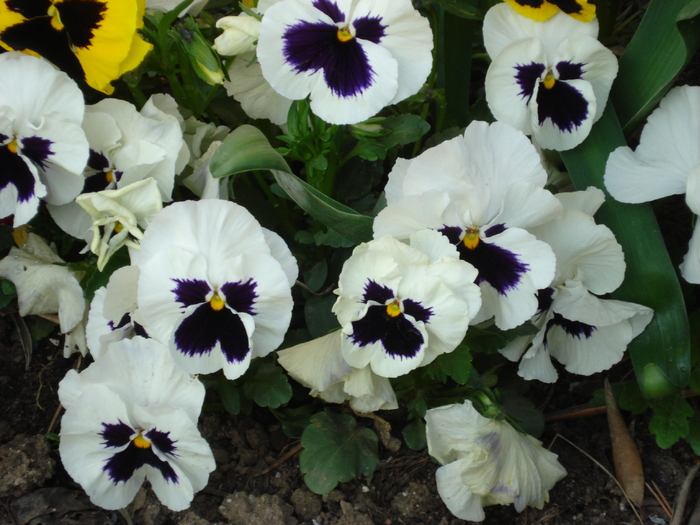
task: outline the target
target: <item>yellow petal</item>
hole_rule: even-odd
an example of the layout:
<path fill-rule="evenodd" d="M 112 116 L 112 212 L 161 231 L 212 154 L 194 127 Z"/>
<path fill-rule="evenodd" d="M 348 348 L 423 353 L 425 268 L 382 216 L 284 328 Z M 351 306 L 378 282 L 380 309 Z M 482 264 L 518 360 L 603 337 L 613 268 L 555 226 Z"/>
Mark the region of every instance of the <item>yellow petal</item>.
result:
<path fill-rule="evenodd" d="M 538 21 L 545 21 L 551 18 L 559 11 L 558 7 L 544 0 L 540 7 L 533 7 L 526 5 L 522 5 L 516 0 L 505 0 L 517 13 L 533 20 Z"/>

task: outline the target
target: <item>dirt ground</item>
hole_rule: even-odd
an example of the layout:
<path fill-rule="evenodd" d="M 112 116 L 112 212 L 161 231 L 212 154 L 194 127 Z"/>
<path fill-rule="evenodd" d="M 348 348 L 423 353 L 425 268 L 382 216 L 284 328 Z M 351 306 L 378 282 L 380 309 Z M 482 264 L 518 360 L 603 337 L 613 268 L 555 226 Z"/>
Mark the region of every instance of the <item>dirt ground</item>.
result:
<path fill-rule="evenodd" d="M 190 509 L 179 514 L 164 508 L 150 490 L 144 488 L 127 510 L 134 525 L 167 524 L 202 525 L 214 524 L 317 525 L 455 525 L 468 522 L 454 518 L 442 503 L 436 491 L 434 473 L 438 465 L 424 452 L 413 452 L 404 446 L 396 453 L 380 448 L 381 462 L 373 476 L 342 484 L 324 497 L 312 493 L 305 487 L 296 455 L 267 473 L 262 473 L 299 443 L 284 436 L 277 421 L 262 409 L 248 417 L 234 417 L 224 412 L 203 413 L 199 427 L 212 448 L 218 465 L 206 488 L 197 495 Z M 106 524 L 128 524 L 121 513 L 102 510 L 91 505 L 81 488 L 72 481 L 61 466 L 56 443 L 43 436 L 50 430 L 58 433 L 58 426 L 50 427 L 57 408 L 56 386 L 67 370 L 76 364 L 77 357 L 63 359 L 60 348 L 49 343 L 35 350 L 30 368 L 25 370 L 25 356 L 20 346 L 12 341 L 8 317 L 0 319 L 0 419 L 0 525 Z M 542 510 L 528 509 L 520 515 L 511 507 L 487 507 L 486 525 L 515 524 L 590 525 L 640 523 L 612 479 L 595 461 L 612 472 L 611 448 L 605 415 L 549 423 L 541 440 L 556 453 L 569 474 L 552 489 L 549 503 Z M 687 445 L 680 443 L 668 450 L 660 450 L 646 429 L 648 421 L 644 415 L 630 419 L 630 425 L 644 460 L 647 483 L 654 485 L 672 503 L 687 472 L 697 459 Z M 578 384 L 572 376 L 561 378 L 553 390 L 543 387 L 531 397 L 549 413 L 588 402 L 592 391 L 601 386 L 602 376 L 596 376 Z M 641 512 L 644 524 L 669 524 L 669 518 L 649 491 Z M 623 375 L 632 365 L 624 361 L 613 370 L 615 376 Z M 697 490 L 691 493 L 690 509 L 695 503 Z M 577 444 L 581 452 L 557 435 Z"/>

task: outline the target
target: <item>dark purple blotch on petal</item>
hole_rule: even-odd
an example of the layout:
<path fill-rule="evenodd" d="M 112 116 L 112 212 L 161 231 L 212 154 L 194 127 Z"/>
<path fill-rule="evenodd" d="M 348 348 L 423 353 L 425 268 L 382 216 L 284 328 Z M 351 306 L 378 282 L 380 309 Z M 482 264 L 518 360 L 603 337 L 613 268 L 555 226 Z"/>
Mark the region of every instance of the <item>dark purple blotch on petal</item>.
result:
<path fill-rule="evenodd" d="M 589 116 L 588 103 L 582 93 L 565 81 L 557 80 L 551 88 L 547 89 L 541 85 L 537 95 L 538 113 L 538 122 L 541 127 L 548 118 L 561 132 L 571 132 L 580 126 Z"/>
<path fill-rule="evenodd" d="M 352 322 L 353 333 L 349 336 L 354 343 L 361 347 L 378 342 L 382 344 L 386 353 L 393 357 L 412 359 L 416 356 L 425 343 L 423 336 L 420 332 L 403 314 L 393 317 L 388 315 L 385 306 L 381 305 L 369 306 L 366 314 L 362 319 Z"/>
<path fill-rule="evenodd" d="M 0 191 L 4 190 L 9 184 L 14 185 L 17 190 L 18 198 L 18 202 L 26 202 L 35 196 L 35 189 L 36 179 L 30 168 L 20 155 L 12 152 L 5 146 L 0 146 Z"/>
<path fill-rule="evenodd" d="M 378 16 L 374 17 L 367 16 L 355 19 L 352 23 L 356 31 L 356 38 L 358 38 L 370 41 L 376 44 L 380 43 L 382 39 L 386 34 L 385 29 L 387 28 L 381 22 L 382 18 Z"/>
<path fill-rule="evenodd" d="M 211 287 L 204 280 L 192 279 L 170 279 L 178 285 L 170 291 L 175 294 L 177 302 L 181 303 L 183 309 L 189 306 L 206 302 L 206 296 L 211 291 Z"/>
<path fill-rule="evenodd" d="M 232 283 L 225 283 L 221 288 L 227 303 L 232 309 L 239 313 L 246 313 L 250 315 L 256 315 L 254 307 L 255 301 L 258 297 L 257 290 L 257 284 L 251 277 L 245 282 L 241 281 Z"/>
<path fill-rule="evenodd" d="M 559 80 L 567 80 L 582 79 L 583 73 L 583 63 L 574 63 L 570 61 L 559 61 L 555 67 L 559 76 Z"/>
<path fill-rule="evenodd" d="M 394 292 L 388 287 L 379 284 L 370 278 L 364 286 L 363 302 L 367 303 L 370 301 L 374 301 L 380 304 L 386 304 L 386 302 L 395 298 Z"/>
<path fill-rule="evenodd" d="M 250 351 L 247 332 L 239 316 L 228 308 L 224 307 L 220 310 L 215 310 L 206 302 L 197 308 L 181 322 L 175 332 L 175 343 L 178 350 L 188 356 L 205 355 L 211 353 L 219 341 L 221 349 L 229 363 L 234 363 L 243 361 Z"/>
<path fill-rule="evenodd" d="M 522 65 L 519 64 L 515 66 L 516 72 L 515 78 L 521 90 L 519 94 L 523 99 L 526 99 L 526 103 L 529 103 L 534 91 L 536 84 L 546 69 L 544 64 L 532 62 L 534 63 Z"/>
<path fill-rule="evenodd" d="M 491 237 L 499 234 L 505 232 L 506 228 L 505 224 L 497 224 L 490 227 L 484 231 L 484 236 L 487 237 Z"/>
<path fill-rule="evenodd" d="M 299 73 L 323 70 L 325 83 L 336 96 L 346 98 L 360 95 L 373 85 L 375 72 L 370 65 L 366 53 L 356 38 L 342 43 L 337 37 L 338 27 L 321 22 L 315 23 L 302 21 L 288 27 L 283 36 L 284 43 L 283 50 L 286 61 Z"/>
<path fill-rule="evenodd" d="M 341 23 L 345 21 L 345 16 L 340 9 L 337 4 L 331 0 L 315 0 L 312 4 L 314 7 L 328 16 L 336 23 Z"/>
<path fill-rule="evenodd" d="M 21 139 L 22 148 L 21 149 L 22 153 L 36 164 L 38 164 L 42 169 L 46 169 L 46 160 L 55 153 L 51 149 L 52 142 L 50 140 L 35 136 Z"/>
<path fill-rule="evenodd" d="M 547 324 L 547 331 L 549 331 L 552 327 L 557 326 L 561 327 L 569 336 L 579 339 L 584 338 L 590 338 L 597 328 L 592 325 L 577 321 L 573 321 L 565 318 L 560 314 L 554 313 L 553 317 Z"/>
<path fill-rule="evenodd" d="M 538 308 L 537 313 L 541 315 L 543 313 L 549 310 L 553 302 L 554 288 L 550 287 L 538 290 L 537 294 Z"/>
<path fill-rule="evenodd" d="M 102 423 L 104 430 L 99 434 L 106 439 L 104 443 L 109 447 L 120 447 L 126 445 L 125 449 L 116 453 L 105 461 L 103 471 L 107 472 L 110 478 L 115 484 L 128 481 L 133 475 L 135 471 L 145 465 L 149 465 L 157 469 L 167 482 L 178 483 L 178 477 L 171 465 L 167 462 L 157 457 L 153 449 L 155 446 L 159 451 L 173 456 L 176 449 L 175 442 L 169 438 L 169 432 L 161 432 L 156 429 L 152 429 L 146 433 L 146 437 L 151 441 L 152 446 L 147 448 L 139 448 L 129 439 L 136 431 L 129 426 L 120 421 L 117 425 Z"/>
<path fill-rule="evenodd" d="M 486 281 L 501 295 L 505 296 L 510 290 L 514 289 L 520 284 L 522 275 L 529 270 L 529 265 L 521 261 L 518 255 L 493 243 L 487 243 L 482 239 L 474 249 L 467 248 L 461 240 L 463 228 L 446 226 L 438 231 L 447 237 L 450 242 L 456 246 L 461 258 L 474 266 L 478 271 L 478 275 L 475 281 L 476 285 Z M 505 225 L 496 225 L 486 230 L 493 236 L 506 230 Z"/>
<path fill-rule="evenodd" d="M 403 300 L 404 313 L 411 316 L 415 319 L 424 323 L 428 323 L 433 314 L 432 308 L 427 308 L 423 306 L 420 302 L 414 301 L 410 299 Z"/>

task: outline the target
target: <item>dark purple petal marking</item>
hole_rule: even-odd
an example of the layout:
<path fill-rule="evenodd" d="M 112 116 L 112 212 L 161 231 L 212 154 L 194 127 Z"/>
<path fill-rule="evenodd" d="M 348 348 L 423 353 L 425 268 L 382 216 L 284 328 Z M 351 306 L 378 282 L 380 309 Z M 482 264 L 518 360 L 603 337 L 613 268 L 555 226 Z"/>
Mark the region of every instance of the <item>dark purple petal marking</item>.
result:
<path fill-rule="evenodd" d="M 89 167 L 97 171 L 103 171 L 107 170 L 110 166 L 109 160 L 103 153 L 90 149 L 88 164 Z"/>
<path fill-rule="evenodd" d="M 330 24 L 301 21 L 297 24 L 289 26 L 283 35 L 284 45 L 283 52 L 286 60 L 298 73 L 323 70 L 324 79 L 329 88 L 336 96 L 347 98 L 360 95 L 373 85 L 375 73 L 369 63 L 366 53 L 356 38 L 342 43 L 337 37 L 338 27 Z"/>
<path fill-rule="evenodd" d="M 519 94 L 523 99 L 526 99 L 526 103 L 529 103 L 534 91 L 536 84 L 546 69 L 544 64 L 534 62 L 529 64 L 523 65 L 517 64 L 515 68 L 517 72 L 515 78 L 521 90 Z"/>
<path fill-rule="evenodd" d="M 100 26 L 107 8 L 106 2 L 94 0 L 64 0 L 54 4 L 59 13 L 61 21 L 65 27 L 65 31 L 68 35 L 72 46 L 83 48 L 89 47 L 93 38 L 93 32 Z"/>
<path fill-rule="evenodd" d="M 25 161 L 17 154 L 10 151 L 7 146 L 0 146 L 0 191 L 4 190 L 9 184 L 14 185 L 17 190 L 18 196 L 18 202 L 26 202 L 35 196 L 35 190 L 36 180 L 34 175 Z"/>
<path fill-rule="evenodd" d="M 506 228 L 505 224 L 497 224 L 495 225 L 490 227 L 484 231 L 484 236 L 487 237 L 491 237 L 499 234 L 505 232 Z"/>
<path fill-rule="evenodd" d="M 8 140 L 9 138 L 10 137 L 0 133 L 0 142 L 4 142 Z"/>
<path fill-rule="evenodd" d="M 312 4 L 314 7 L 328 16 L 336 23 L 344 23 L 346 18 L 336 3 L 331 0 L 315 0 Z"/>
<path fill-rule="evenodd" d="M 131 323 L 131 317 L 129 313 L 125 313 L 117 324 L 115 325 L 113 321 L 108 321 L 108 325 L 112 331 L 123 327 Z"/>
<path fill-rule="evenodd" d="M 557 63 L 555 67 L 557 71 L 559 76 L 559 80 L 567 80 L 582 79 L 583 73 L 583 63 L 573 63 L 569 61 L 562 61 Z"/>
<path fill-rule="evenodd" d="M 245 327 L 239 316 L 226 307 L 216 311 L 206 302 L 200 306 L 180 323 L 175 332 L 175 343 L 178 350 L 188 356 L 202 355 L 209 354 L 215 347 L 217 342 L 220 342 L 221 349 L 229 363 L 235 363 L 243 361 L 250 351 L 248 337 Z"/>
<path fill-rule="evenodd" d="M 580 126 L 589 116 L 588 103 L 582 93 L 566 82 L 557 80 L 549 90 L 542 85 L 537 94 L 538 114 L 538 120 L 540 127 L 548 118 L 561 131 L 571 132 Z"/>
<path fill-rule="evenodd" d="M 549 310 L 553 302 L 554 288 L 549 287 L 547 288 L 538 290 L 537 294 L 538 308 L 537 313 L 541 314 Z"/>
<path fill-rule="evenodd" d="M 364 289 L 363 300 L 364 304 L 370 301 L 374 301 L 382 305 L 395 298 L 394 292 L 388 287 L 378 284 L 373 280 L 369 279 L 365 285 Z"/>
<path fill-rule="evenodd" d="M 254 309 L 255 299 L 259 298 L 256 291 L 257 283 L 251 278 L 244 282 L 226 283 L 220 288 L 226 299 L 226 303 L 235 311 L 241 313 L 246 313 L 250 315 L 257 315 Z"/>
<path fill-rule="evenodd" d="M 133 475 L 136 470 L 145 465 L 149 465 L 159 470 L 164 479 L 169 482 L 178 483 L 178 477 L 171 465 L 167 462 L 158 458 L 154 452 L 153 447 L 166 454 L 175 456 L 176 442 L 170 439 L 169 432 L 163 432 L 153 428 L 145 434 L 153 446 L 146 448 L 137 447 L 130 438 L 137 431 L 119 420 L 118 424 L 101 423 L 104 429 L 100 434 L 106 441 L 102 443 L 108 447 L 121 447 L 127 445 L 125 449 L 116 453 L 104 462 L 103 471 L 107 472 L 110 478 L 115 484 L 128 481 Z"/>
<path fill-rule="evenodd" d="M 425 344 L 424 338 L 420 332 L 403 314 L 393 317 L 387 314 L 385 306 L 376 305 L 369 307 L 367 313 L 362 319 L 352 322 L 353 333 L 349 336 L 355 344 L 361 347 L 378 342 L 382 344 L 386 353 L 392 357 L 405 358 L 414 358 Z"/>
<path fill-rule="evenodd" d="M 450 242 L 456 246 L 461 258 L 474 266 L 478 271 L 478 275 L 475 281 L 476 285 L 486 281 L 501 295 L 506 296 L 508 291 L 517 288 L 521 280 L 522 275 L 529 270 L 529 265 L 521 261 L 518 255 L 498 245 L 481 241 L 472 249 L 467 248 L 461 240 L 462 228 L 445 226 L 438 231 L 447 237 Z M 488 229 L 492 235 L 503 232 L 507 229 L 500 224 Z"/>
<path fill-rule="evenodd" d="M 55 153 L 51 151 L 51 145 L 53 144 L 50 140 L 34 136 L 36 137 L 28 137 L 21 139 L 22 147 L 22 153 L 36 164 L 38 164 L 42 169 L 46 169 L 45 161 L 52 155 Z"/>
<path fill-rule="evenodd" d="M 119 420 L 117 424 L 102 423 L 103 431 L 99 434 L 105 440 L 102 444 L 112 448 L 121 447 L 129 443 L 132 435 L 136 432 L 135 429 Z"/>
<path fill-rule="evenodd" d="M 571 14 L 576 14 L 582 12 L 583 8 L 582 4 L 588 3 L 588 0 L 581 0 L 580 2 L 575 0 L 549 0 L 549 2 L 555 5 L 561 9 L 564 13 Z M 520 1 L 522 0 L 515 0 Z"/>
<path fill-rule="evenodd" d="M 519 5 L 533 7 L 533 8 L 537 8 L 541 7 L 544 3 L 545 0 L 515 0 Z"/>
<path fill-rule="evenodd" d="M 175 294 L 177 302 L 181 303 L 183 309 L 189 306 L 206 302 L 206 296 L 211 291 L 211 287 L 203 280 L 191 279 L 170 279 L 178 284 L 177 286 L 170 291 Z"/>
<path fill-rule="evenodd" d="M 387 26 L 383 25 L 379 16 L 375 17 L 366 16 L 355 19 L 352 23 L 356 31 L 356 38 L 358 38 L 370 41 L 378 45 L 386 34 L 385 30 Z"/>
<path fill-rule="evenodd" d="M 34 0 L 30 1 L 22 0 L 7 0 L 6 5 L 9 10 L 20 13 L 27 18 L 32 18 L 40 16 L 46 16 L 48 10 L 51 5 L 50 0 Z"/>
<path fill-rule="evenodd" d="M 554 313 L 553 317 L 547 324 L 547 330 L 551 329 L 554 326 L 559 326 L 570 336 L 579 339 L 583 337 L 587 339 L 590 338 L 597 329 L 595 326 L 577 321 L 572 321 L 565 318 L 560 314 Z"/>
<path fill-rule="evenodd" d="M 427 308 L 423 306 L 420 302 L 414 301 L 410 299 L 403 300 L 404 313 L 410 315 L 415 319 L 424 323 L 428 323 L 433 314 L 432 308 Z"/>

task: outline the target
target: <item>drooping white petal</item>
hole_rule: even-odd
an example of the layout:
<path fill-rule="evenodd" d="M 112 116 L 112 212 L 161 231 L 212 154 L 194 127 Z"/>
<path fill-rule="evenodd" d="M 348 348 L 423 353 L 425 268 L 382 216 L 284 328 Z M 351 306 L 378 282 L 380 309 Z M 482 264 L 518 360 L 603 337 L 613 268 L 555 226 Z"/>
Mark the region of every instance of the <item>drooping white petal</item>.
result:
<path fill-rule="evenodd" d="M 683 278 L 687 281 L 694 284 L 700 284 L 700 220 L 696 224 L 693 234 L 690 240 L 688 250 L 680 267 Z"/>
<path fill-rule="evenodd" d="M 365 368 L 354 370 L 343 377 L 343 390 L 349 397 L 349 403 L 352 409 L 361 413 L 368 413 L 380 410 L 394 410 L 398 408 L 397 398 L 389 380 L 372 372 L 371 367 L 365 367 Z"/>

